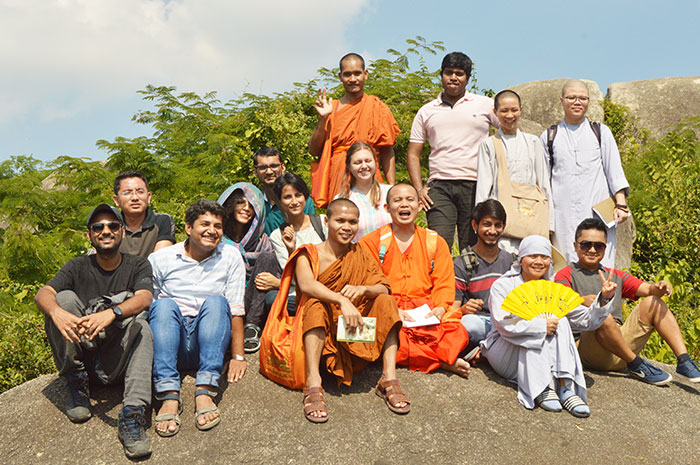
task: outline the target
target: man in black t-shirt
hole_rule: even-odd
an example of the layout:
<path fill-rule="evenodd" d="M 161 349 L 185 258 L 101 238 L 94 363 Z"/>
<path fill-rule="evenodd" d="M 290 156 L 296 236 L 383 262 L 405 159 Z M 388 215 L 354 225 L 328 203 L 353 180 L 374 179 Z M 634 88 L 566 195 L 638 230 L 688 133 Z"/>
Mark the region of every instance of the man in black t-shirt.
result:
<path fill-rule="evenodd" d="M 153 356 L 153 338 L 145 313 L 152 300 L 152 272 L 150 264 L 146 258 L 121 253 L 119 249 L 124 235 L 124 225 L 119 211 L 106 204 L 100 204 L 87 217 L 87 236 L 95 250 L 95 254 L 77 257 L 64 265 L 53 279 L 38 291 L 34 301 L 45 316 L 45 328 L 59 373 L 67 382 L 67 391 L 65 413 L 72 422 L 83 422 L 91 417 L 88 387 L 88 372 L 105 385 L 124 378 L 123 408 L 119 414 L 118 434 L 128 458 L 144 457 L 151 453 L 150 441 L 145 432 L 145 411 L 151 400 L 151 375 Z"/>

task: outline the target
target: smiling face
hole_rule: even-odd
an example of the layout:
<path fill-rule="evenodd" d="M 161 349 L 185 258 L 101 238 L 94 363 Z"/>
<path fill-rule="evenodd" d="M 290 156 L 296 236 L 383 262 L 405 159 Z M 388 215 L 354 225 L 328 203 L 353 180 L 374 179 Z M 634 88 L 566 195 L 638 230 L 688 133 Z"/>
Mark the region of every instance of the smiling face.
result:
<path fill-rule="evenodd" d="M 359 150 L 351 155 L 350 162 L 350 172 L 356 183 L 361 184 L 371 183 L 376 173 L 376 164 L 374 156 L 372 152 L 368 150 Z"/>
<path fill-rule="evenodd" d="M 256 176 L 260 182 L 262 187 L 271 189 L 276 179 L 285 172 L 285 167 L 278 156 L 275 155 L 269 156 L 258 155 L 256 158 L 255 171 Z"/>
<path fill-rule="evenodd" d="M 327 211 L 328 215 L 326 219 L 328 228 L 328 239 L 333 242 L 342 245 L 350 244 L 358 231 L 359 223 L 359 210 L 353 205 L 342 203 Z"/>
<path fill-rule="evenodd" d="M 441 80 L 445 95 L 452 100 L 456 100 L 462 97 L 465 93 L 468 80 L 469 77 L 463 69 L 449 67 L 444 69 L 441 75 Z"/>
<path fill-rule="evenodd" d="M 253 209 L 251 205 L 245 197 L 238 200 L 233 209 L 234 220 L 239 223 L 245 225 L 250 223 L 253 219 L 255 214 Z"/>
<path fill-rule="evenodd" d="M 288 216 L 296 216 L 304 214 L 303 210 L 305 205 L 306 199 L 304 194 L 291 185 L 285 185 L 282 189 L 280 198 L 280 202 L 284 211 L 286 212 Z"/>
<path fill-rule="evenodd" d="M 98 255 L 110 255 L 118 252 L 123 236 L 124 229 L 122 225 L 114 215 L 105 212 L 97 214 L 93 219 L 87 232 L 87 237 L 91 244 L 94 248 Z"/>
<path fill-rule="evenodd" d="M 117 194 L 113 196 L 114 202 L 122 211 L 126 215 L 138 215 L 144 213 L 151 201 L 151 193 L 149 192 L 145 182 L 141 178 L 135 177 L 122 179 L 119 184 L 119 188 Z"/>
<path fill-rule="evenodd" d="M 186 224 L 184 229 L 189 237 L 189 247 L 196 248 L 198 252 L 202 252 L 207 253 L 213 251 L 218 245 L 223 235 L 223 228 L 221 216 L 215 215 L 210 212 L 205 212 L 194 221 L 192 225 Z"/>
<path fill-rule="evenodd" d="M 606 246 L 606 237 L 604 232 L 596 229 L 581 230 L 580 235 L 574 243 L 574 248 L 578 258 L 578 263 L 583 267 L 589 270 L 595 270 L 604 257 Z"/>
<path fill-rule="evenodd" d="M 501 129 L 504 134 L 513 135 L 517 133 L 518 122 L 521 115 L 522 108 L 517 98 L 512 95 L 504 95 L 498 99 L 498 108 L 493 110 L 501 125 Z"/>
<path fill-rule="evenodd" d="M 589 93 L 586 87 L 578 86 L 565 88 L 563 96 L 560 98 L 565 116 L 565 121 L 570 124 L 580 124 L 584 119 L 589 103 Z"/>
<path fill-rule="evenodd" d="M 344 87 L 346 95 L 358 95 L 362 93 L 364 88 L 365 82 L 368 76 L 368 71 L 363 68 L 362 61 L 355 57 L 348 57 L 341 63 L 341 67 L 339 75 L 340 80 Z"/>
<path fill-rule="evenodd" d="M 497 246 L 499 238 L 502 236 L 505 226 L 504 222 L 492 216 L 488 215 L 481 219 L 478 225 L 475 220 L 472 220 L 472 228 L 476 231 L 479 241 L 490 247 Z"/>
<path fill-rule="evenodd" d="M 395 186 L 390 190 L 388 202 L 385 206 L 386 210 L 391 216 L 393 224 L 402 226 L 414 224 L 416 218 L 419 210 L 419 203 L 417 191 L 412 186 L 404 184 L 400 184 Z"/>
<path fill-rule="evenodd" d="M 533 254 L 521 258 L 520 263 L 522 271 L 521 272 L 523 280 L 526 281 L 541 279 L 547 274 L 551 263 L 551 259 L 549 256 L 540 254 Z"/>

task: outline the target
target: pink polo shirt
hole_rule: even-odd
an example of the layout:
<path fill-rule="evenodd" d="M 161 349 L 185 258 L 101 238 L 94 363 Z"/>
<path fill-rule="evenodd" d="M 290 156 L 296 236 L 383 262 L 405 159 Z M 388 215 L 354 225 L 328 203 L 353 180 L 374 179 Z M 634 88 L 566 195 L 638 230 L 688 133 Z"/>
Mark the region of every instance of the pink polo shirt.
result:
<path fill-rule="evenodd" d="M 410 141 L 423 144 L 428 139 L 431 149 L 429 160 L 429 182 L 436 179 L 445 180 L 477 180 L 478 146 L 488 135 L 490 126 L 499 127 L 500 125 L 493 111 L 494 104 L 491 98 L 466 92 L 464 96 L 452 107 L 442 101 L 442 93 L 434 100 L 424 105 L 415 115 L 410 134 Z"/>

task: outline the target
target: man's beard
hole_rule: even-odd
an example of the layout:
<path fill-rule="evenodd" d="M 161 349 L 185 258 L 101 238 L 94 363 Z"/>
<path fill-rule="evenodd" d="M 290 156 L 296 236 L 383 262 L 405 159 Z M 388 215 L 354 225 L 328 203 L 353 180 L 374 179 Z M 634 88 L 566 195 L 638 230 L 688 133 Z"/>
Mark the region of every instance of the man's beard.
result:
<path fill-rule="evenodd" d="M 92 241 L 92 245 L 95 250 L 97 255 L 106 258 L 110 258 L 114 256 L 119 253 L 120 246 L 121 244 L 121 240 L 117 241 L 115 236 L 115 240 L 112 246 L 108 247 L 102 247 L 98 241 Z"/>

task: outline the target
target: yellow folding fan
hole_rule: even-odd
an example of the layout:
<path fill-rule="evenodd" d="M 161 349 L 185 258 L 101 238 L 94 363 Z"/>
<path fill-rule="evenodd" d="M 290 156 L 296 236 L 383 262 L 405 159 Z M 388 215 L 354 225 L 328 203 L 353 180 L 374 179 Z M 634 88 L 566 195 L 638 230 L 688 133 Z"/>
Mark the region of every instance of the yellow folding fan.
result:
<path fill-rule="evenodd" d="M 513 289 L 503 301 L 502 308 L 512 314 L 527 320 L 531 320 L 536 317 L 554 317 L 561 318 L 578 306 L 583 303 L 583 298 L 570 288 L 555 282 L 541 279 L 526 282 Z"/>

